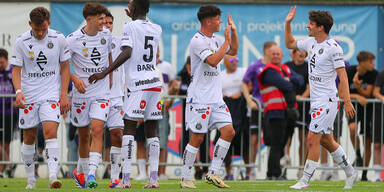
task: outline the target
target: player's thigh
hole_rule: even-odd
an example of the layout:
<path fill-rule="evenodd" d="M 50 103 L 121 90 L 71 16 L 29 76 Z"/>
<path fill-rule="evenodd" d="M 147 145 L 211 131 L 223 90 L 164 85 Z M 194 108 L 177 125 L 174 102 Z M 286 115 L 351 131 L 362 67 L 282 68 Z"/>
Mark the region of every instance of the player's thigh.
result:
<path fill-rule="evenodd" d="M 185 114 L 186 122 L 185 120 L 186 126 L 186 130 L 190 130 L 194 133 L 206 133 L 208 132 L 209 120 L 211 115 L 212 107 L 211 105 L 203 104 L 187 103 L 186 105 Z"/>
<path fill-rule="evenodd" d="M 142 119 L 144 118 L 144 114 L 147 103 L 144 97 L 143 91 L 135 91 L 126 93 L 124 98 L 123 111 L 124 111 L 123 118 L 129 120 L 137 121 L 138 119 Z"/>
<path fill-rule="evenodd" d="M 90 124 L 90 120 L 89 115 L 91 103 L 93 99 L 91 98 L 72 98 L 71 120 L 71 123 L 76 127 L 85 127 L 89 125 Z"/>
<path fill-rule="evenodd" d="M 333 124 L 335 120 L 338 110 L 338 102 L 319 102 L 312 105 L 311 106 L 310 115 L 311 113 L 311 121 L 309 126 L 309 130 L 314 133 L 323 134 L 329 134 L 332 130 L 333 132 Z"/>
<path fill-rule="evenodd" d="M 161 101 L 161 97 L 160 93 L 162 92 L 154 91 L 143 91 L 146 99 L 147 104 L 145 109 L 144 116 L 144 120 L 158 120 L 162 119 L 162 105 L 160 99 Z"/>
<path fill-rule="evenodd" d="M 228 125 L 232 124 L 232 120 L 231 115 L 227 106 L 225 103 L 217 103 L 219 104 L 214 104 L 212 108 L 213 108 L 210 114 L 211 115 L 209 119 L 209 125 L 208 125 L 210 129 L 218 128 L 219 129 Z"/>
<path fill-rule="evenodd" d="M 107 98 L 95 98 L 91 103 L 89 109 L 89 119 L 90 117 L 91 121 L 96 120 L 102 121 L 100 122 L 96 121 L 97 122 L 91 122 L 91 124 L 101 124 L 101 122 L 103 122 L 104 123 L 107 121 L 110 105 L 110 100 Z M 104 126 L 104 124 L 102 125 Z"/>
<path fill-rule="evenodd" d="M 24 109 L 19 109 L 19 128 L 22 129 L 28 129 L 37 127 L 38 123 L 39 125 L 40 120 L 38 111 L 39 111 L 40 104 L 36 103 L 31 103 L 33 104 L 25 104 L 26 108 Z"/>
<path fill-rule="evenodd" d="M 111 99 L 111 105 L 109 109 L 109 113 L 107 121 L 107 128 L 109 129 L 122 128 L 124 127 L 123 116 L 124 113 L 122 109 L 123 108 L 123 104 L 121 98 L 115 98 Z"/>

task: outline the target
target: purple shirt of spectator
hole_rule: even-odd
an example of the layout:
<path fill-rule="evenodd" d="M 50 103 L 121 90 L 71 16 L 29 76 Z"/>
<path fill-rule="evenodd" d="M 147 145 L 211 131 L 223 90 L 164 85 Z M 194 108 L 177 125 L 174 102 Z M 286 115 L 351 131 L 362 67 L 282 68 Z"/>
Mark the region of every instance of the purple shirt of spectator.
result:
<path fill-rule="evenodd" d="M 12 82 L 12 67 L 11 64 L 8 68 L 2 71 L 0 71 L 0 94 L 14 94 L 14 90 Z M 14 98 L 10 97 L 6 98 L 2 97 L 4 98 L 0 98 L 0 114 L 3 115 L 3 110 L 5 113 L 5 115 L 18 114 L 18 109 L 12 108 L 12 103 L 14 100 Z"/>
<path fill-rule="evenodd" d="M 252 83 L 252 96 L 258 99 L 258 100 L 261 104 L 263 107 L 263 104 L 261 96 L 259 89 L 259 86 L 257 78 L 265 66 L 266 65 L 262 63 L 261 59 L 260 59 L 250 65 L 247 70 L 243 78 L 243 82 L 247 84 L 251 81 Z"/>
<path fill-rule="evenodd" d="M 348 61 L 344 61 L 346 70 L 348 67 L 350 67 L 350 63 Z M 336 85 L 337 89 L 340 82 L 340 80 L 338 76 L 337 75 L 336 81 Z"/>

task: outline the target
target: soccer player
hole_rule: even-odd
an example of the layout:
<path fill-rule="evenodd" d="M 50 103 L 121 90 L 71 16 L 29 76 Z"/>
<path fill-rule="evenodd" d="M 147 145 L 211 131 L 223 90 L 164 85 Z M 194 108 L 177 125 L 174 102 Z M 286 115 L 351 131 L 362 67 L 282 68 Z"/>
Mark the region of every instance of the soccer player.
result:
<path fill-rule="evenodd" d="M 61 188 L 62 183 L 57 178 L 57 173 L 60 157 L 59 144 L 57 138 L 57 131 L 60 120 L 60 113 L 64 113 L 70 109 L 70 105 L 68 101 L 67 92 L 70 77 L 68 60 L 70 56 L 65 38 L 60 32 L 50 29 L 50 13 L 45 7 L 37 7 L 30 12 L 30 19 L 29 24 L 32 29 L 24 33 L 16 40 L 13 55 L 11 62 L 13 66 L 12 78 L 14 87 L 16 91 L 16 97 L 15 106 L 19 108 L 19 126 L 23 131 L 23 143 L 21 149 L 28 180 L 26 189 L 32 189 L 36 188 L 36 181 L 34 171 L 35 166 L 34 162 L 35 146 L 35 142 L 37 135 L 37 126 L 41 122 L 43 126 L 49 175 L 50 188 Z"/>
<path fill-rule="evenodd" d="M 123 68 L 120 67 L 114 70 L 113 75 L 113 84 L 111 90 L 109 115 L 106 124 L 109 129 L 109 133 L 110 137 L 110 141 L 105 143 L 110 143 L 109 148 L 110 146 L 110 153 L 111 171 L 109 188 L 114 188 L 118 186 L 120 182 L 119 178 L 120 170 L 121 149 L 122 139 L 122 130 L 124 126 L 123 119 L 123 113 L 122 109 L 123 105 L 124 87 L 124 77 Z M 111 46 L 112 52 L 112 60 L 115 60 L 121 52 L 121 35 L 116 37 L 112 37 L 112 42 Z M 108 11 L 106 14 L 104 26 L 109 29 L 112 34 L 113 24 L 114 18 L 112 14 Z"/>
<path fill-rule="evenodd" d="M 122 52 L 116 59 L 111 66 L 104 71 L 93 75 L 89 79 L 89 83 L 96 83 L 124 63 L 125 81 L 127 87 L 129 91 L 125 96 L 123 109 L 124 111 L 124 125 L 122 147 L 122 158 L 123 188 L 131 188 L 130 179 L 132 157 L 134 153 L 134 136 L 136 133 L 137 120 L 144 118 L 144 129 L 147 142 L 150 170 L 150 176 L 148 181 L 144 188 L 159 188 L 158 179 L 158 175 L 159 155 L 160 149 L 157 126 L 158 126 L 158 120 L 162 119 L 160 97 L 162 83 L 155 68 L 156 62 L 156 53 L 161 35 L 162 31 L 161 27 L 146 20 L 146 15 L 149 10 L 149 0 L 131 0 L 126 11 L 127 15 L 132 18 L 132 22 L 125 24 L 123 29 L 122 48 Z"/>
<path fill-rule="evenodd" d="M 220 133 L 220 137 L 216 143 L 214 151 L 214 156 L 209 169 L 208 173 L 205 177 L 206 182 L 221 188 L 230 188 L 223 181 L 218 174 L 219 169 L 221 166 L 235 134 L 230 113 L 228 108 L 223 100 L 222 89 L 222 84 L 220 76 L 220 67 L 219 63 L 223 58 L 226 53 L 233 56 L 237 54 L 238 46 L 238 39 L 235 25 L 230 15 L 228 13 L 228 25 L 225 29 L 225 38 L 224 42 L 213 34 L 220 31 L 220 25 L 223 21 L 220 19 L 221 11 L 216 5 L 206 5 L 199 8 L 197 15 L 201 25 L 201 29 L 193 37 L 190 42 L 190 53 L 191 59 L 192 81 L 187 91 L 186 108 L 186 129 L 192 132 L 189 142 L 184 151 L 183 158 L 182 179 L 180 183 L 180 188 L 196 188 L 193 182 L 191 172 L 200 145 L 209 129 L 219 128 Z"/>
<path fill-rule="evenodd" d="M 74 32 L 67 37 L 67 40 L 72 57 L 72 61 L 74 73 L 71 78 L 76 88 L 73 92 L 71 117 L 71 121 L 74 126 L 78 127 L 79 143 L 79 159 L 77 167 L 74 172 L 74 177 L 78 186 L 82 188 L 96 188 L 98 184 L 96 181 L 95 174 L 101 158 L 103 139 L 103 133 L 104 125 L 108 117 L 110 102 L 109 98 L 112 79 L 111 74 L 109 80 L 105 79 L 93 84 L 88 84 L 87 78 L 94 73 L 104 71 L 112 61 L 111 50 L 111 32 L 107 29 L 103 28 L 105 14 L 108 10 L 105 6 L 98 3 L 86 3 L 83 8 L 83 15 L 87 22 L 86 26 Z M 92 140 L 90 146 L 90 127 L 92 131 Z"/>
<path fill-rule="evenodd" d="M 336 76 L 340 77 L 340 95 L 344 101 L 344 109 L 347 117 L 352 118 L 356 112 L 351 102 L 348 85 L 348 81 L 343 58 L 343 50 L 334 39 L 329 38 L 329 32 L 333 24 L 333 17 L 329 11 L 309 11 L 309 23 L 307 26 L 310 37 L 304 40 L 296 41 L 292 34 L 290 24 L 294 17 L 296 12 L 296 6 L 290 10 L 285 21 L 285 43 L 287 48 L 291 49 L 298 48 L 299 50 L 308 52 L 309 60 L 308 74 L 310 89 L 310 106 L 311 120 L 307 139 L 309 150 L 302 178 L 294 185 L 289 188 L 295 189 L 304 189 L 308 188 L 310 180 L 318 164 L 320 149 L 320 144 L 328 150 L 337 164 L 343 168 L 347 177 L 344 189 L 351 189 L 356 181 L 357 177 L 357 172 L 352 166 L 342 147 L 334 140 L 333 133 L 333 123 L 337 114 L 339 103 L 338 92 L 335 83 Z"/>

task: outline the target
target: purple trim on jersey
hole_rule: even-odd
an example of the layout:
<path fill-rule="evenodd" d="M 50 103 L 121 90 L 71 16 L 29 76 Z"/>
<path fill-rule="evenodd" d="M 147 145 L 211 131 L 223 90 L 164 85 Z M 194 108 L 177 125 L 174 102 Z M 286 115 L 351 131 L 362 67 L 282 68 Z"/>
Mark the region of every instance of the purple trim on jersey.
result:
<path fill-rule="evenodd" d="M 252 82 L 252 96 L 258 99 L 262 105 L 264 105 L 263 104 L 260 92 L 259 91 L 259 86 L 258 82 L 257 77 L 265 66 L 266 65 L 261 62 L 261 59 L 260 59 L 250 65 L 247 70 L 244 76 L 243 81 L 245 83 Z"/>
<path fill-rule="evenodd" d="M 348 61 L 344 61 L 345 67 L 346 69 L 350 67 L 350 63 Z M 337 75 L 336 81 L 336 85 L 337 89 L 340 82 L 340 80 L 338 76 Z"/>
<path fill-rule="evenodd" d="M 3 71 L 0 71 L 0 94 L 13 94 L 15 93 L 14 90 L 12 83 L 12 65 L 11 65 L 8 67 L 10 68 Z M 14 100 L 14 98 L 0 98 L 0 114 L 3 114 L 3 108 L 4 106 L 5 114 L 7 115 L 11 115 L 13 110 L 13 114 L 18 114 L 18 110 L 15 108 L 12 109 L 12 103 Z M 5 107 L 4 105 L 5 102 Z"/>

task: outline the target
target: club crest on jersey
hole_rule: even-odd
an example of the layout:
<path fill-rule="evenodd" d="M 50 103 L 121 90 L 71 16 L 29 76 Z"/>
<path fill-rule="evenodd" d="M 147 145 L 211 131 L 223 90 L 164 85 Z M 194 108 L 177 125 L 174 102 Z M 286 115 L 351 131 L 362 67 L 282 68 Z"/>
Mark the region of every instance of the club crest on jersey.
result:
<path fill-rule="evenodd" d="M 82 52 L 84 56 L 84 57 L 88 57 L 88 48 L 84 48 L 83 47 Z"/>
<path fill-rule="evenodd" d="M 101 42 L 102 45 L 106 44 L 106 41 L 103 37 L 100 42 Z"/>
<path fill-rule="evenodd" d="M 318 52 L 320 54 L 322 54 L 324 51 L 322 47 Z"/>
<path fill-rule="evenodd" d="M 197 130 L 201 130 L 202 128 L 202 124 L 200 122 L 196 124 L 196 128 Z"/>
<path fill-rule="evenodd" d="M 49 42 L 47 45 L 48 48 L 51 49 L 55 46 L 54 45 L 52 42 Z"/>
<path fill-rule="evenodd" d="M 35 52 L 31 51 L 29 52 L 28 52 L 30 60 L 33 61 L 34 61 L 34 53 Z"/>
<path fill-rule="evenodd" d="M 25 123 L 24 119 L 21 119 L 20 122 L 21 126 L 22 125 Z"/>
<path fill-rule="evenodd" d="M 111 45 L 112 50 L 113 48 L 114 50 L 116 46 L 113 42 Z"/>

